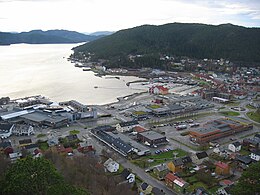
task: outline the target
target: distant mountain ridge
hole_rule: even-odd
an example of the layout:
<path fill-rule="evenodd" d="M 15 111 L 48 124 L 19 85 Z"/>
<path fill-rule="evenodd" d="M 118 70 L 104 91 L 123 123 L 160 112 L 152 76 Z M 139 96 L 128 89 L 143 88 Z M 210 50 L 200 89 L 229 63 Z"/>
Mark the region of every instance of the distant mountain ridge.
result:
<path fill-rule="evenodd" d="M 110 31 L 99 31 L 91 33 L 88 35 L 97 36 L 106 35 L 104 36 L 110 35 L 116 32 Z"/>
<path fill-rule="evenodd" d="M 38 30 L 31 30 L 33 31 L 17 33 L 0 32 L 0 45 L 8 45 L 18 43 L 38 44 L 57 43 L 79 43 L 81 42 L 92 41 L 100 38 L 104 36 L 102 36 L 84 35 L 86 34 L 79 33 L 75 31 L 61 30 L 50 30 L 46 31 Z"/>
<path fill-rule="evenodd" d="M 129 29 L 121 30 L 113 34 L 74 48 L 75 54 L 79 52 L 89 53 L 94 53 L 96 58 L 108 59 L 112 62 L 118 63 L 124 59 L 130 54 L 154 54 L 158 55 L 162 54 L 191 57 L 201 59 L 207 58 L 216 59 L 225 58 L 233 61 L 254 62 L 260 62 L 260 28 L 248 28 L 230 24 L 214 25 L 187 23 L 172 23 L 158 26 L 152 25 L 145 25 Z"/>

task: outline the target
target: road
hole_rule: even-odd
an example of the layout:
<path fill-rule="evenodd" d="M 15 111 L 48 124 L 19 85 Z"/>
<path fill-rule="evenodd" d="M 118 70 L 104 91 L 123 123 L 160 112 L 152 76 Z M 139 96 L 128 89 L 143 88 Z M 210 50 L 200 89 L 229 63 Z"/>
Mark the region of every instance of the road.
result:
<path fill-rule="evenodd" d="M 116 160 L 124 167 L 132 170 L 133 174 L 134 173 L 144 181 L 154 187 L 156 187 L 162 190 L 167 195 L 177 195 L 179 194 L 175 192 L 168 188 L 167 187 L 164 183 L 159 181 L 151 176 L 142 169 L 139 167 L 133 164 L 129 161 L 121 157 L 118 158 L 120 159 Z"/>

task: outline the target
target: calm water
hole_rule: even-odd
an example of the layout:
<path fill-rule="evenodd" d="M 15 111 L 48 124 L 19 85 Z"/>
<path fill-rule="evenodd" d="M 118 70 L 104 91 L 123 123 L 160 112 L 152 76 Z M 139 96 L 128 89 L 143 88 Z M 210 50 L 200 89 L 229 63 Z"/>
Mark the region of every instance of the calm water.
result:
<path fill-rule="evenodd" d="M 137 80 L 137 77 L 120 77 L 120 80 L 116 79 L 107 79 L 94 76 L 94 73 L 90 71 L 82 71 L 82 69 L 74 67 L 74 64 L 67 61 L 67 57 L 72 53 L 71 49 L 77 44 L 43 44 L 39 45 L 21 44 L 16 44 L 9 46 L 0 46 L 0 97 L 4 96 L 8 96 L 12 98 L 17 98 L 34 95 L 43 95 L 57 101 L 62 101 L 74 99 L 86 104 L 102 104 L 114 102 L 117 97 L 128 95 L 136 92 L 140 92 L 143 86 L 139 85 L 135 85 L 131 87 L 126 87 L 126 82 Z M 98 86 L 100 88 L 94 88 L 94 86 Z"/>

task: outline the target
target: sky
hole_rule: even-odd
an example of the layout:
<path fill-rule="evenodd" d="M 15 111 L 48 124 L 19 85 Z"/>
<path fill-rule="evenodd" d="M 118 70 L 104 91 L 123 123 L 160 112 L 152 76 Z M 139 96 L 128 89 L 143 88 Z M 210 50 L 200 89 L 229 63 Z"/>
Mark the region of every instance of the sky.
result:
<path fill-rule="evenodd" d="M 55 29 L 61 29 L 72 30 L 80 32 L 113 31 L 129 28 L 146 24 L 158 25 L 175 22 L 192 23 L 203 23 L 216 25 L 226 23 L 231 23 L 237 25 L 249 27 L 260 27 L 260 0 L 0 0 L 0 31 L 5 32 L 17 32 L 28 31 L 36 29 L 48 30 Z"/>

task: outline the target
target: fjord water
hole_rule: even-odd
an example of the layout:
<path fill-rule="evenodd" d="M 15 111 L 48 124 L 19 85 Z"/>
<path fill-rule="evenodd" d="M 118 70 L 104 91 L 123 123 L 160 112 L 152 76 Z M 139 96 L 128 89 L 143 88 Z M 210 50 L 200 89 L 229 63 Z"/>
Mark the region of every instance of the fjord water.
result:
<path fill-rule="evenodd" d="M 137 77 L 130 77 L 120 76 L 120 79 L 108 79 L 95 76 L 92 71 L 84 71 L 80 68 L 76 68 L 71 62 L 67 61 L 67 57 L 72 53 L 71 48 L 77 46 L 77 44 L 39 44 L 35 45 L 29 44 L 15 44 L 10 46 L 0 46 L 0 97 L 8 96 L 13 99 L 23 97 L 35 95 L 42 95 L 47 97 L 56 101 L 77 100 L 85 104 L 104 104 L 114 102 L 118 96 L 119 97 L 132 94 L 140 91 L 141 86 L 127 87 L 126 82 L 137 80 Z M 98 86 L 98 88 L 93 87 Z"/>

